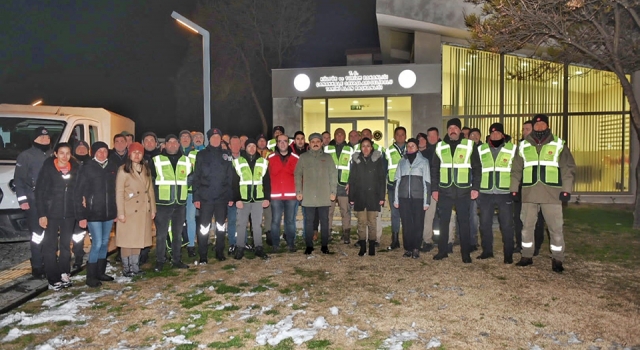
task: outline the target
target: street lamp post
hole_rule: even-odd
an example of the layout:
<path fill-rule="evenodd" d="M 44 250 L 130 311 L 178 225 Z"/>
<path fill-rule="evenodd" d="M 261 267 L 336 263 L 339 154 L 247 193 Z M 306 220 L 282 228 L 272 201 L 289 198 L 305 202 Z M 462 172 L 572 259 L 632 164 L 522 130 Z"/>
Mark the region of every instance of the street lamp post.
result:
<path fill-rule="evenodd" d="M 171 15 L 177 22 L 192 31 L 201 35 L 203 44 L 203 80 L 204 114 L 204 132 L 206 133 L 211 127 L 211 106 L 210 102 L 211 96 L 210 69 L 210 36 L 208 31 L 175 11 L 173 11 Z"/>

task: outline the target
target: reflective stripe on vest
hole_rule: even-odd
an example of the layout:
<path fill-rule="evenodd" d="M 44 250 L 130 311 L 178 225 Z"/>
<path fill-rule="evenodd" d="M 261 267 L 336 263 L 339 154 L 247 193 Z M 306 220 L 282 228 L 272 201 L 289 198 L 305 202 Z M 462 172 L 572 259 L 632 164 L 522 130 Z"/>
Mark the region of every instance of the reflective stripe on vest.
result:
<path fill-rule="evenodd" d="M 519 155 L 523 158 L 524 164 L 522 182 L 523 187 L 533 186 L 539 181 L 550 186 L 558 187 L 562 186 L 562 181 L 560 175 L 559 157 L 564 145 L 564 140 L 554 136 L 554 140 L 542 146 L 539 155 L 536 147 L 526 140 L 521 141 L 519 147 Z"/>
<path fill-rule="evenodd" d="M 495 187 L 502 190 L 509 190 L 510 182 L 510 176 L 513 158 L 515 154 L 516 149 L 513 143 L 507 142 L 499 151 L 495 160 L 488 143 L 478 146 L 478 149 L 482 165 L 482 178 L 480 186 L 480 190 L 489 190 Z"/>
<path fill-rule="evenodd" d="M 387 180 L 389 184 L 393 184 L 395 180 L 395 176 L 397 168 L 399 163 L 402 158 L 402 154 L 400 152 L 394 144 L 385 152 L 388 163 L 388 176 Z"/>
<path fill-rule="evenodd" d="M 468 139 L 463 139 L 457 147 L 453 156 L 451 154 L 451 149 L 450 145 L 442 141 L 437 144 L 436 150 L 436 154 L 439 158 L 441 162 L 440 169 L 440 187 L 447 188 L 454 184 L 458 187 L 463 188 L 467 188 L 471 186 L 471 164 L 470 160 L 474 143 Z"/>
<path fill-rule="evenodd" d="M 175 172 L 168 157 L 162 155 L 158 155 L 153 158 L 156 171 L 156 176 L 155 183 L 158 187 L 157 195 L 158 199 L 158 204 L 165 205 L 176 203 L 185 205 L 188 193 L 187 186 L 187 178 L 193 169 L 189 158 L 182 155 L 177 162 Z"/>
<path fill-rule="evenodd" d="M 346 185 L 348 182 L 350 171 L 350 162 L 351 158 L 355 151 L 351 146 L 347 145 L 344 146 L 340 155 L 340 158 L 337 157 L 336 149 L 334 145 L 329 145 L 324 147 L 324 152 L 331 155 L 335 165 L 338 170 L 338 182 L 342 185 Z"/>
<path fill-rule="evenodd" d="M 253 172 L 252 171 L 247 161 L 244 157 L 240 157 L 232 161 L 237 174 L 240 178 L 240 193 L 242 201 L 256 200 L 258 198 L 264 198 L 263 182 L 263 178 L 266 173 L 268 166 L 268 161 L 260 156 L 256 161 Z M 253 188 L 255 188 L 256 198 L 253 198 Z"/>

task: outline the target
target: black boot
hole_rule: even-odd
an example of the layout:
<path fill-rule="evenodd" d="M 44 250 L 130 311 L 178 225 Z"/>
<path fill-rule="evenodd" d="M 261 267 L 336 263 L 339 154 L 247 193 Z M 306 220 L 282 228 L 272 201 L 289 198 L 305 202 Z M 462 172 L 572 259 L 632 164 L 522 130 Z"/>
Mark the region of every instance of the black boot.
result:
<path fill-rule="evenodd" d="M 448 257 L 448 255 L 447 251 L 440 251 L 432 258 L 435 260 L 441 260 Z"/>
<path fill-rule="evenodd" d="M 349 244 L 351 243 L 350 238 L 350 230 L 343 230 L 343 240 L 344 244 Z"/>
<path fill-rule="evenodd" d="M 322 246 L 321 248 L 321 252 L 324 254 L 333 254 L 329 251 L 328 246 Z"/>
<path fill-rule="evenodd" d="M 552 259 L 552 271 L 553 271 L 557 273 L 562 273 L 564 270 L 562 261 L 559 261 L 555 259 Z"/>
<path fill-rule="evenodd" d="M 528 258 L 522 257 L 521 260 L 515 265 L 521 267 L 531 265 L 533 264 L 533 262 L 532 258 Z"/>
<path fill-rule="evenodd" d="M 99 259 L 97 263 L 98 269 L 97 278 L 101 281 L 114 281 L 114 278 L 105 274 L 106 270 L 107 260 L 105 259 Z"/>
<path fill-rule="evenodd" d="M 269 259 L 269 257 L 264 251 L 263 247 L 261 246 L 256 246 L 255 249 L 255 256 L 259 257 L 265 260 L 268 259 Z"/>
<path fill-rule="evenodd" d="M 271 246 L 273 245 L 272 238 L 270 232 L 267 232 L 266 235 L 265 241 L 266 245 Z"/>
<path fill-rule="evenodd" d="M 433 250 L 433 244 L 429 243 L 423 242 L 420 251 L 423 252 L 431 252 L 429 251 Z"/>
<path fill-rule="evenodd" d="M 148 261 L 149 254 L 150 250 L 150 247 L 146 247 L 142 249 L 140 253 L 139 264 L 141 266 L 147 263 Z"/>
<path fill-rule="evenodd" d="M 244 247 L 240 246 L 237 246 L 234 253 L 234 259 L 239 260 L 241 260 L 244 256 Z"/>
<path fill-rule="evenodd" d="M 96 288 L 102 285 L 102 282 L 98 279 L 97 278 L 97 267 L 98 269 L 97 263 L 87 263 L 86 268 L 86 285 L 93 288 Z"/>
<path fill-rule="evenodd" d="M 396 249 L 400 247 L 399 238 L 399 233 L 395 232 L 397 233 L 392 232 L 392 241 L 391 245 L 386 249 L 388 250 L 392 250 Z"/>
<path fill-rule="evenodd" d="M 373 256 L 375 255 L 376 247 L 376 241 L 374 240 L 369 240 L 369 253 L 367 253 L 371 256 Z"/>
<path fill-rule="evenodd" d="M 187 247 L 188 257 L 194 257 L 196 256 L 196 252 L 195 247 Z"/>
<path fill-rule="evenodd" d="M 357 243 L 359 245 L 360 249 L 358 253 L 359 256 L 364 256 L 366 252 L 366 241 L 364 240 L 358 240 Z"/>

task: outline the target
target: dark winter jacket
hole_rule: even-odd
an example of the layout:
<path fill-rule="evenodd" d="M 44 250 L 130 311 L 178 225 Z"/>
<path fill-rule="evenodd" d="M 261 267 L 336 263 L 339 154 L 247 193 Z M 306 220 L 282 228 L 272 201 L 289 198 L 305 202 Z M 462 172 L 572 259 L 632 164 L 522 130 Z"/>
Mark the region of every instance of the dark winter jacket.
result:
<path fill-rule="evenodd" d="M 36 203 L 39 217 L 46 217 L 49 219 L 67 219 L 76 217 L 76 200 L 75 193 L 77 182 L 77 176 L 80 166 L 72 157 L 69 161 L 71 168 L 67 175 L 63 175 L 56 167 L 54 162 L 57 158 L 48 158 L 43 164 L 39 174 L 36 186 Z"/>
<path fill-rule="evenodd" d="M 471 161 L 472 186 L 468 188 L 459 188 L 454 184 L 447 188 L 439 188 L 440 178 L 440 168 L 441 162 L 439 157 L 435 154 L 432 159 L 431 166 L 431 182 L 432 192 L 438 191 L 440 196 L 446 196 L 450 198 L 458 198 L 465 197 L 470 198 L 470 194 L 471 190 L 479 190 L 480 186 L 482 166 L 477 148 L 473 146 L 473 150 L 470 161 Z M 444 139 L 444 142 L 450 145 L 451 150 L 451 154 L 454 154 L 456 148 L 460 143 L 464 136 L 460 134 L 460 138 L 456 141 L 452 141 L 447 134 Z"/>
<path fill-rule="evenodd" d="M 35 206 L 35 191 L 38 175 L 45 160 L 51 157 L 51 150 L 43 151 L 40 147 L 33 146 L 18 155 L 14 172 L 14 180 L 16 196 L 19 204 L 28 203 L 32 206 Z"/>
<path fill-rule="evenodd" d="M 123 155 L 119 155 L 115 149 L 111 149 L 109 153 L 109 158 L 108 156 L 109 161 L 114 163 L 116 164 L 118 168 L 123 165 L 128 157 L 128 150 L 125 149 L 125 153 Z"/>
<path fill-rule="evenodd" d="M 193 202 L 198 201 L 212 203 L 228 202 L 233 200 L 232 187 L 232 179 L 235 172 L 232 162 L 233 158 L 231 154 L 228 150 L 223 150 L 221 146 L 215 147 L 208 145 L 205 149 L 199 152 L 196 157 L 196 167 L 192 182 L 193 186 Z"/>
<path fill-rule="evenodd" d="M 386 167 L 382 153 L 378 151 L 373 151 L 369 157 L 365 158 L 361 151 L 353 154 L 351 159 L 349 181 L 349 194 L 348 192 L 349 202 L 354 202 L 354 211 L 380 211 L 381 209 L 379 202 L 385 200 L 386 182 Z"/>
<path fill-rule="evenodd" d="M 104 168 L 94 159 L 92 159 L 82 164 L 78 173 L 78 181 L 76 189 L 76 199 L 75 201 L 78 221 L 85 219 L 92 222 L 114 220 L 117 216 L 117 210 L 115 197 L 116 189 L 116 177 L 118 170 L 118 166 L 109 160 Z M 85 205 L 83 207 L 83 197 Z"/>
<path fill-rule="evenodd" d="M 155 149 L 151 151 L 147 151 L 146 148 L 143 157 L 144 161 L 148 164 L 151 162 L 152 158 L 160 154 L 161 154 L 161 150 L 156 148 L 157 149 Z"/>

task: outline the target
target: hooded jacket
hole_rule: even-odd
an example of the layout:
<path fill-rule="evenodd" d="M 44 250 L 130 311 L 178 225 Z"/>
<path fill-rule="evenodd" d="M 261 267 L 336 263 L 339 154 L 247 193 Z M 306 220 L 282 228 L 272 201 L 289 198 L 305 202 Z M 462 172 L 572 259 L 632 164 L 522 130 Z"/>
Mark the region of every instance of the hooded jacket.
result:
<path fill-rule="evenodd" d="M 116 199 L 115 195 L 116 191 L 116 179 L 118 167 L 109 160 L 104 168 L 94 159 L 85 162 L 79 170 L 75 201 L 78 220 L 86 219 L 93 222 L 98 221 L 106 221 L 115 219 L 117 215 Z M 83 197 L 85 205 L 83 207 Z"/>
<path fill-rule="evenodd" d="M 399 164 L 395 176 L 395 183 L 394 204 L 399 204 L 399 198 L 423 199 L 423 206 L 430 206 L 430 184 L 431 180 L 429 162 L 420 152 L 416 152 L 416 156 L 412 164 L 405 153 Z"/>
<path fill-rule="evenodd" d="M 386 167 L 382 153 L 374 150 L 369 157 L 365 157 L 361 152 L 354 153 L 351 158 L 349 182 L 349 194 L 348 192 L 349 202 L 354 202 L 354 211 L 381 211 L 380 201 L 385 201 L 386 183 Z"/>

